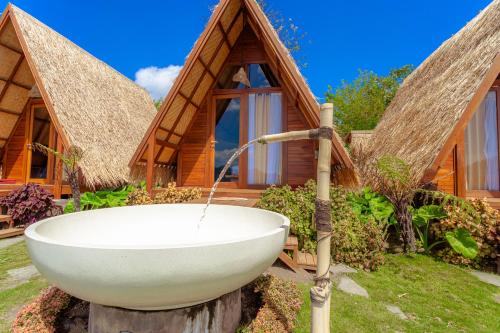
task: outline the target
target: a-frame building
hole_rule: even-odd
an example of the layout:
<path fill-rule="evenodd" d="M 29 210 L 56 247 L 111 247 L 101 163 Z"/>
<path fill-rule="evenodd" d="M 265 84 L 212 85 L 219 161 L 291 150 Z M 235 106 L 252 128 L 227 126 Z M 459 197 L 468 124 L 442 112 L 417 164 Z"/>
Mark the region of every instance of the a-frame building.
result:
<path fill-rule="evenodd" d="M 403 159 L 409 164 L 415 174 L 426 184 L 432 183 L 440 190 L 463 197 L 476 198 L 492 197 L 490 201 L 500 208 L 500 167 L 500 5 L 500 0 L 494 0 L 491 4 L 452 37 L 446 41 L 435 51 L 405 80 L 370 139 L 367 152 L 372 161 L 384 155 L 392 155 Z"/>
<path fill-rule="evenodd" d="M 24 183 L 32 182 L 41 184 L 59 196 L 63 192 L 68 193 L 63 174 L 62 165 L 52 156 L 46 156 L 32 148 L 32 143 L 40 143 L 60 151 L 75 145 L 83 150 L 83 158 L 80 164 L 83 181 L 82 186 L 90 188 L 117 186 L 130 181 L 130 170 L 128 166 L 130 159 L 156 113 L 154 103 L 147 92 L 130 80 L 22 10 L 9 4 L 0 18 L 0 163 L 2 171 L 0 178 L 0 195 L 8 193 L 12 189 Z"/>
<path fill-rule="evenodd" d="M 205 29 L 195 44 L 187 59 L 183 68 L 132 159 L 129 165 L 146 164 L 148 172 L 147 182 L 150 190 L 153 185 L 153 166 L 175 166 L 178 185 L 209 187 L 232 152 L 251 139 L 263 134 L 314 128 L 319 125 L 319 105 L 292 58 L 264 13 L 255 0 L 222 0 L 215 9 Z M 271 184 L 299 185 L 315 177 L 316 149 L 314 142 L 303 141 L 250 148 L 229 171 L 221 186 L 243 189 L 262 188 Z M 335 135 L 333 141 L 333 160 L 335 173 L 332 181 L 345 185 L 352 185 L 356 180 L 352 162 L 339 136 Z"/>

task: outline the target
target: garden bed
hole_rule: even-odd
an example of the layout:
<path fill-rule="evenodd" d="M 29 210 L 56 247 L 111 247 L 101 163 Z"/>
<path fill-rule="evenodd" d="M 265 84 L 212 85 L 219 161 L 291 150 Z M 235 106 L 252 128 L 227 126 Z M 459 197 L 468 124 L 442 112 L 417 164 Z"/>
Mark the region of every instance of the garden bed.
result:
<path fill-rule="evenodd" d="M 302 303 L 300 291 L 294 283 L 272 276 L 261 276 L 260 278 L 242 288 L 242 311 L 240 332 L 267 332 L 271 330 L 275 333 L 281 333 L 292 332 L 295 325 L 295 319 Z M 13 333 L 83 333 L 87 332 L 89 315 L 89 303 L 70 296 L 55 287 L 50 287 L 42 292 L 39 296 L 20 310 L 13 324 Z"/>

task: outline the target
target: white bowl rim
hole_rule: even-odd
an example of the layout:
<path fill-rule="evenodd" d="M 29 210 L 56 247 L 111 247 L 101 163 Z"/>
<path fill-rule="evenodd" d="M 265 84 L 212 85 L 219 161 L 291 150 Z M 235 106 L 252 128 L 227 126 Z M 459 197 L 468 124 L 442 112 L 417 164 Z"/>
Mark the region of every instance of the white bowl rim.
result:
<path fill-rule="evenodd" d="M 283 223 L 280 226 L 265 233 L 250 237 L 242 237 L 216 241 L 181 243 L 170 245 L 166 243 L 146 244 L 130 244 L 118 245 L 116 244 L 107 246 L 103 244 L 97 244 L 73 243 L 57 240 L 44 236 L 37 232 L 37 228 L 45 224 L 53 221 L 62 219 L 74 214 L 90 214 L 93 212 L 105 210 L 114 210 L 132 207 L 167 206 L 205 206 L 205 204 L 197 204 L 181 203 L 179 204 L 173 204 L 126 206 L 83 211 L 69 214 L 64 214 L 48 218 L 35 223 L 26 228 L 24 233 L 25 237 L 31 240 L 57 246 L 74 248 L 112 250 L 167 250 L 189 248 L 217 246 L 239 243 L 267 237 L 281 232 L 281 230 L 290 228 L 290 220 L 285 216 L 281 214 L 267 210 L 252 207 L 230 206 L 245 210 L 256 210 L 264 212 L 268 214 L 276 216 L 281 219 Z M 210 207 L 228 207 L 228 205 L 223 205 L 211 204 Z"/>

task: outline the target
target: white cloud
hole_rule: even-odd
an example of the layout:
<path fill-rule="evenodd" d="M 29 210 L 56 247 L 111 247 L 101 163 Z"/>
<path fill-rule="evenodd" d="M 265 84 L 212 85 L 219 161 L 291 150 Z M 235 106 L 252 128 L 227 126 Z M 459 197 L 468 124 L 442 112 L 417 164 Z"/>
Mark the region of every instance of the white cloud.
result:
<path fill-rule="evenodd" d="M 147 90 L 155 100 L 163 98 L 168 92 L 171 88 L 182 67 L 182 66 L 173 65 L 169 65 L 169 66 L 161 68 L 154 66 L 139 69 L 135 75 L 135 82 Z"/>

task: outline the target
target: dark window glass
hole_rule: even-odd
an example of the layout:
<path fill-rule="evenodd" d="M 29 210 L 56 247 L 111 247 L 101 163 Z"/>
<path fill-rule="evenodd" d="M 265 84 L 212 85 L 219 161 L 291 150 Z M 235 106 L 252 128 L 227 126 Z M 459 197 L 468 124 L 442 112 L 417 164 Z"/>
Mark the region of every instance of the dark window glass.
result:
<path fill-rule="evenodd" d="M 217 178 L 229 159 L 239 147 L 240 127 L 240 98 L 233 98 L 231 99 L 218 99 L 216 103 L 215 154 L 215 180 Z M 237 159 L 232 165 L 222 180 L 224 182 L 237 182 L 239 175 L 239 162 Z"/>

